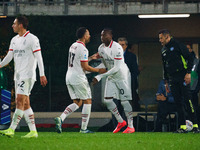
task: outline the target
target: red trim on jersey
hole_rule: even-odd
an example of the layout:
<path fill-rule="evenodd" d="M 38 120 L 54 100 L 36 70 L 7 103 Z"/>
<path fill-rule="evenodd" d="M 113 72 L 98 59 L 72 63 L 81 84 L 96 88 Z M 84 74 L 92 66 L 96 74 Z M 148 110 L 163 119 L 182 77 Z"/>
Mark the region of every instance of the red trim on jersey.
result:
<path fill-rule="evenodd" d="M 82 44 L 86 47 L 84 43 L 80 41 L 78 41 L 76 42 Z"/>
<path fill-rule="evenodd" d="M 13 49 L 9 49 L 9 51 L 13 51 Z"/>
<path fill-rule="evenodd" d="M 113 59 L 119 60 L 123 59 L 121 58 L 115 58 Z"/>
<path fill-rule="evenodd" d="M 113 43 L 113 39 L 110 44 L 109 48 L 111 48 Z"/>
<path fill-rule="evenodd" d="M 79 60 L 82 62 L 88 62 L 88 60 Z"/>
<path fill-rule="evenodd" d="M 41 51 L 41 49 L 36 49 L 38 50 L 34 50 L 33 53 L 38 52 L 36 51 Z"/>
<path fill-rule="evenodd" d="M 25 38 L 29 32 L 30 34 L 30 31 L 27 31 L 24 35 Z"/>

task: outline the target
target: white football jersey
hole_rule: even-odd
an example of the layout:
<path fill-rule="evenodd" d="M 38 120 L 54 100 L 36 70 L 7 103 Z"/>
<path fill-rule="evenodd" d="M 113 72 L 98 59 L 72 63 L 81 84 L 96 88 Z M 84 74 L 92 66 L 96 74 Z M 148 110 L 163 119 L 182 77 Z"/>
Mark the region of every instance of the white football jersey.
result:
<path fill-rule="evenodd" d="M 39 39 L 28 31 L 22 36 L 16 35 L 16 36 L 12 38 L 9 49 L 9 51 L 13 51 L 14 62 L 15 66 L 14 80 L 31 79 L 36 80 L 36 72 L 37 60 L 34 55 L 34 53 L 41 50 L 39 42 Z"/>
<path fill-rule="evenodd" d="M 66 83 L 68 84 L 75 85 L 79 84 L 83 82 L 87 82 L 87 79 L 85 74 L 81 66 L 81 62 L 89 61 L 88 60 L 88 51 L 84 43 L 79 41 L 78 41 L 74 43 L 73 43 L 69 49 L 68 64 L 68 68 L 66 76 Z"/>
<path fill-rule="evenodd" d="M 105 44 L 101 44 L 98 49 L 98 52 L 101 57 L 102 57 L 102 61 L 107 69 L 109 70 L 113 68 L 114 66 L 114 59 L 121 60 L 123 60 L 123 62 L 122 66 L 118 72 L 109 76 L 111 78 L 116 81 L 120 80 L 124 80 L 125 77 L 126 79 L 127 73 L 128 71 L 129 73 L 129 70 L 127 66 L 124 61 L 123 50 L 121 46 L 121 45 L 114 41 L 111 41 L 110 45 L 107 47 L 106 48 Z"/>

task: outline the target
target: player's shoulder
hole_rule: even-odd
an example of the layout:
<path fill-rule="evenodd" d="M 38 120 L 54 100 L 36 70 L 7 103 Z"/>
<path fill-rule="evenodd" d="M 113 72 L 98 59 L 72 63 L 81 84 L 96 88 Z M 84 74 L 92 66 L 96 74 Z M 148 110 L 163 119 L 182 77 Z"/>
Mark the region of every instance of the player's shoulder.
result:
<path fill-rule="evenodd" d="M 38 37 L 37 36 L 33 34 L 28 31 L 27 32 L 24 36 L 25 38 L 31 41 L 39 41 Z"/>
<path fill-rule="evenodd" d="M 18 36 L 19 38 L 19 35 L 15 35 L 11 40 L 11 42 L 16 40 L 17 38 Z"/>
<path fill-rule="evenodd" d="M 98 51 L 102 51 L 104 49 L 105 45 L 103 43 L 98 47 Z"/>
<path fill-rule="evenodd" d="M 71 46 L 70 48 L 75 49 L 78 51 L 81 51 L 79 52 L 83 51 L 87 52 L 88 50 L 85 46 L 85 44 L 83 43 L 78 42 L 74 42 Z"/>
<path fill-rule="evenodd" d="M 113 45 L 112 43 L 113 48 L 121 48 L 121 45 L 118 43 L 114 41 L 113 40 Z"/>
<path fill-rule="evenodd" d="M 113 42 L 112 47 L 111 47 L 113 51 L 114 49 L 114 52 L 118 53 L 119 52 L 123 52 L 123 50 L 120 44 L 114 41 Z"/>
<path fill-rule="evenodd" d="M 29 32 L 26 36 L 29 38 L 37 39 L 39 38 L 35 35 Z"/>

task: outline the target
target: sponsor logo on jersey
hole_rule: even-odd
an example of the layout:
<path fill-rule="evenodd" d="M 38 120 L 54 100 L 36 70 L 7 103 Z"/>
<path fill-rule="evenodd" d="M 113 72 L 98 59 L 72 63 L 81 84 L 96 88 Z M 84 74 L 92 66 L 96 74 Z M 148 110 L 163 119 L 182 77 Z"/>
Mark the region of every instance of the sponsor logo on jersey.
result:
<path fill-rule="evenodd" d="M 120 57 L 121 59 L 121 54 L 117 54 L 116 57 Z"/>
<path fill-rule="evenodd" d="M 84 58 L 85 59 L 87 59 L 87 55 L 85 53 Z"/>
<path fill-rule="evenodd" d="M 14 53 L 25 53 L 25 50 L 14 50 Z"/>
<path fill-rule="evenodd" d="M 114 65 L 114 60 L 107 58 L 104 60 L 111 65 Z"/>
<path fill-rule="evenodd" d="M 15 55 L 18 57 L 22 57 L 22 56 L 25 52 L 25 50 L 14 50 Z"/>

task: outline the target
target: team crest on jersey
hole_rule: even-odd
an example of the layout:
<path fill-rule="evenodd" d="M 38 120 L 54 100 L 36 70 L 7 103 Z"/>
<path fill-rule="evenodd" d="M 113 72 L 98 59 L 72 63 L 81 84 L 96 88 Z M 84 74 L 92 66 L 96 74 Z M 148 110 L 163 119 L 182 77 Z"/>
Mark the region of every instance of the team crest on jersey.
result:
<path fill-rule="evenodd" d="M 171 47 L 170 50 L 173 51 L 174 49 L 174 47 Z"/>

